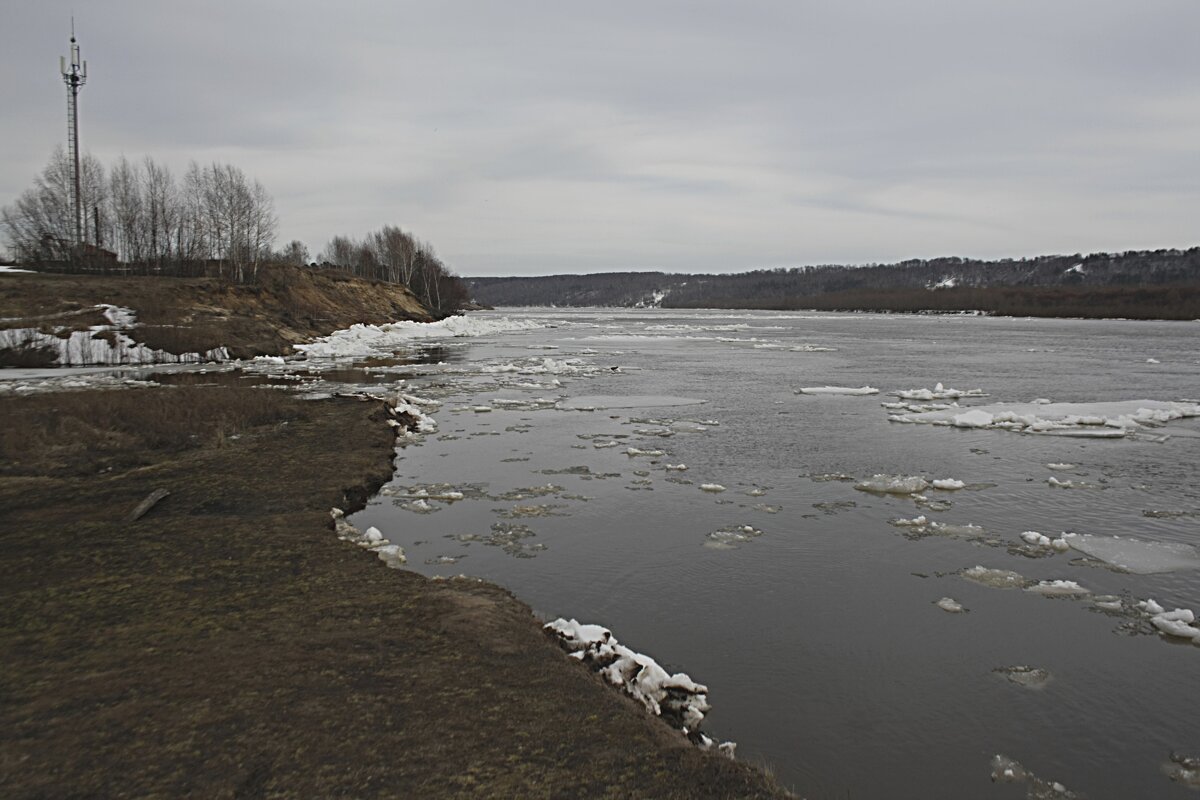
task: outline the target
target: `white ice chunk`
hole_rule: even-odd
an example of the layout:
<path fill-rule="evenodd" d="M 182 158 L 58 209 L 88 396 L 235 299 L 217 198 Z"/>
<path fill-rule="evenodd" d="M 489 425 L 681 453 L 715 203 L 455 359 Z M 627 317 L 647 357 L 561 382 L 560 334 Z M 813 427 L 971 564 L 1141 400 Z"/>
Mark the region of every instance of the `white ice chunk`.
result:
<path fill-rule="evenodd" d="M 311 358 L 330 358 L 390 353 L 414 340 L 481 336 L 493 334 L 542 328 L 545 324 L 531 320 L 521 320 L 504 317 L 491 319 L 465 316 L 453 316 L 436 322 L 426 323 L 405 321 L 376 325 L 357 324 L 306 344 L 296 345 L 295 349 Z"/>
<path fill-rule="evenodd" d="M 957 601 L 949 597 L 943 597 L 934 603 L 943 610 L 949 613 L 964 613 L 966 609 Z"/>
<path fill-rule="evenodd" d="M 713 493 L 718 493 L 726 491 L 726 487 L 722 485 L 713 483 L 704 483 L 706 484 L 701 484 L 699 488 L 703 491 Z"/>
<path fill-rule="evenodd" d="M 1091 593 L 1074 581 L 1064 580 L 1050 580 L 1048 581 L 1041 581 L 1030 587 L 1026 591 L 1047 596 L 1079 596 Z"/>
<path fill-rule="evenodd" d="M 929 483 L 934 489 L 947 490 L 956 490 L 963 489 L 965 485 L 964 481 L 953 479 L 935 479 Z"/>
<path fill-rule="evenodd" d="M 905 476 L 881 474 L 876 474 L 870 478 L 855 484 L 854 488 L 861 491 L 884 494 L 916 494 L 928 488 L 930 484 L 923 478 L 919 476 Z"/>
<path fill-rule="evenodd" d="M 878 394 L 879 390 L 869 386 L 853 387 L 823 386 L 821 387 L 804 387 L 797 390 L 799 394 L 814 395 L 838 395 L 861 396 Z"/>
<path fill-rule="evenodd" d="M 996 428 L 1020 432 L 1106 438 L 1122 437 L 1148 426 L 1156 426 L 1173 420 L 1200 416 L 1200 403 L 1145 400 L 1087 403 L 1032 403 L 998 404 L 977 407 L 965 412 L 952 409 L 908 414 L 892 414 L 889 419 L 896 422 L 946 425 L 968 428 Z"/>

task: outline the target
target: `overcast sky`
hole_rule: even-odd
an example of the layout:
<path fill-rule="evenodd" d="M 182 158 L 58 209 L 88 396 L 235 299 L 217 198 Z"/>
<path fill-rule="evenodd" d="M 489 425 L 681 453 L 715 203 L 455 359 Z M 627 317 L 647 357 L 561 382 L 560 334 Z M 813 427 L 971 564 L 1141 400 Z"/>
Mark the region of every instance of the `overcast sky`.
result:
<path fill-rule="evenodd" d="M 842 2 L 577 2 L 563 0 L 380 2 L 104 0 L 0 0 L 0 206 L 13 202 L 65 138 L 65 93 L 57 58 L 67 52 L 71 8 L 90 77 L 81 94 L 81 141 L 100 161 L 149 155 L 182 172 L 189 160 L 231 162 L 265 185 L 276 201 L 280 243 L 299 238 L 316 254 L 334 234 L 358 235 L 395 223 L 431 242 L 450 267 L 466 276 L 639 269 L 718 271 L 823 263 L 861 263 L 943 255 L 992 257 L 1200 245 L 1200 3 L 1195 0 L 953 0 Z"/>

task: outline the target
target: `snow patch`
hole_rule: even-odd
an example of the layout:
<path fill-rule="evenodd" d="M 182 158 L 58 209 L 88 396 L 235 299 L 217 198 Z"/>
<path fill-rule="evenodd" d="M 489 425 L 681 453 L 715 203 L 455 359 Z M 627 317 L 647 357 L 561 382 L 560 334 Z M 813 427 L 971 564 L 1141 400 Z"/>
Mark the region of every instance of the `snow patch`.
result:
<path fill-rule="evenodd" d="M 686 673 L 669 674 L 652 658 L 621 645 L 608 629 L 598 625 L 583 624 L 574 619 L 559 618 L 543 626 L 558 636 L 560 643 L 572 657 L 588 665 L 608 682 L 639 702 L 652 714 L 659 716 L 684 732 L 690 740 L 706 749 L 715 743 L 699 731 L 705 715 L 711 708 L 707 700 L 708 688 L 693 681 Z M 731 755 L 735 745 L 723 742 L 719 749 Z"/>
<path fill-rule="evenodd" d="M 310 358 L 334 358 L 388 354 L 415 340 L 473 337 L 543 328 L 544 324 L 531 320 L 469 317 L 460 315 L 429 323 L 405 321 L 375 325 L 357 324 L 306 344 L 296 345 L 295 349 Z"/>

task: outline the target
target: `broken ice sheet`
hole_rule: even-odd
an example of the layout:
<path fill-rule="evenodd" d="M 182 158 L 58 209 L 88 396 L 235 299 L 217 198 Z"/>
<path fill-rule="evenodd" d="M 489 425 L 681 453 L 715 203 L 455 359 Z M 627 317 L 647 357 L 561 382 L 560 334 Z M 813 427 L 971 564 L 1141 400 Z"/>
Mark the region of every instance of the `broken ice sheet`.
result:
<path fill-rule="evenodd" d="M 1123 571 L 1138 574 L 1149 574 L 1196 569 L 1200 567 L 1200 554 L 1194 546 L 1182 543 L 1153 542 L 1124 536 L 1105 536 L 1069 533 L 1062 536 L 1071 548 L 1104 562 Z"/>
<path fill-rule="evenodd" d="M 1173 781 L 1192 789 L 1200 789 L 1200 757 L 1188 757 L 1178 753 L 1172 752 L 1162 766 L 1164 774 Z"/>
<path fill-rule="evenodd" d="M 736 525 L 716 530 L 709 534 L 703 546 L 715 549 L 734 549 L 739 545 L 762 535 L 762 531 L 748 525 Z"/>
<path fill-rule="evenodd" d="M 533 504 L 531 505 L 516 505 L 508 509 L 493 509 L 499 516 L 510 519 L 550 517 L 557 516 L 569 516 L 558 510 L 568 508 L 566 504 Z"/>
<path fill-rule="evenodd" d="M 958 573 L 963 578 L 987 587 L 1003 589 L 1023 588 L 1027 585 L 1028 581 L 1018 573 L 1011 571 L 984 567 L 980 565 L 962 570 Z"/>
<path fill-rule="evenodd" d="M 1051 673 L 1047 670 L 1026 665 L 1016 665 L 996 668 L 992 671 L 1011 682 L 1030 689 L 1042 689 L 1051 681 Z"/>
<path fill-rule="evenodd" d="M 880 474 L 876 474 L 870 478 L 856 483 L 854 488 L 860 491 L 881 494 L 909 495 L 918 493 L 929 487 L 929 483 L 923 477 Z"/>

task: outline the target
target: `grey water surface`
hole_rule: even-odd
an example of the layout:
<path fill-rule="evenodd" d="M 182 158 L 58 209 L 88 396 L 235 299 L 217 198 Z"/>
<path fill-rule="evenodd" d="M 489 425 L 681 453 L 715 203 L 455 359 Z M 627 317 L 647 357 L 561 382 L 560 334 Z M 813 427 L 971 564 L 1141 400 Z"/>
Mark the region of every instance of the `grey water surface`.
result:
<path fill-rule="evenodd" d="M 1077 552 L 1021 552 L 1022 531 L 1132 537 L 1151 542 L 1200 544 L 1200 419 L 1179 420 L 1121 439 L 1084 439 L 888 422 L 888 391 L 944 386 L 985 392 L 960 404 L 1200 398 L 1200 323 L 763 312 L 526 309 L 491 314 L 542 321 L 545 328 L 442 342 L 454 357 L 413 364 L 402 390 L 442 403 L 430 412 L 440 427 L 401 450 L 394 479 L 352 522 L 375 526 L 407 552 L 410 568 L 429 575 L 470 574 L 503 584 L 547 619 L 563 616 L 608 626 L 622 642 L 709 686 L 713 709 L 704 725 L 711 735 L 738 742 L 738 758 L 768 765 L 783 783 L 807 798 L 1008 798 L 1025 796 L 1026 786 L 992 784 L 989 763 L 997 752 L 1087 798 L 1196 797 L 1163 771 L 1172 751 L 1200 756 L 1200 648 L 1160 637 L 1133 605 L 1140 599 L 1200 610 L 1200 573 L 1193 569 L 1143 575 L 1116 571 Z M 1015 571 L 1028 580 L 1075 580 L 1092 595 L 1064 599 L 980 585 L 957 574 L 975 565 Z M 967 489 L 924 492 L 925 501 L 857 491 L 854 483 L 878 473 L 959 479 Z M 874 396 L 804 396 L 796 389 L 826 385 L 879 388 Z M 922 515 L 950 527 L 932 532 L 891 523 Z M 1046 670 L 1049 681 L 1015 681 L 1013 665 Z M 968 613 L 949 614 L 934 604 L 944 596 L 960 601 Z M 1093 595 L 1118 595 L 1121 611 L 1098 609 Z M 462 500 L 415 501 L 450 491 L 462 492 Z M 1047 483 L 1051 476 L 1085 486 L 1066 490 Z"/>

